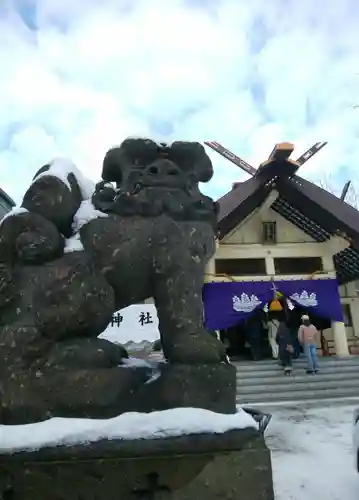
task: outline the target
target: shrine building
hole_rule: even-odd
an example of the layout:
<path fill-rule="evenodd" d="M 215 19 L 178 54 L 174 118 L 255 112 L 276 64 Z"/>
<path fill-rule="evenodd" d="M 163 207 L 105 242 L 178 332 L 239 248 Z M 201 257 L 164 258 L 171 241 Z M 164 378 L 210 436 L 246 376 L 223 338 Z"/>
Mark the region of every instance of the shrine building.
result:
<path fill-rule="evenodd" d="M 271 313 L 271 305 L 274 300 L 280 300 L 283 304 L 273 309 L 286 311 L 295 327 L 299 326 L 301 313 L 307 312 L 322 334 L 317 346 L 319 354 L 343 356 L 359 353 L 359 298 L 355 283 L 359 278 L 359 212 L 345 201 L 296 174 L 302 162 L 289 159 L 294 147 L 286 142 L 276 146 L 268 160 L 251 172 L 252 177 L 245 181 L 234 183 L 231 190 L 218 200 L 219 208 L 218 236 L 216 254 L 208 264 L 203 295 L 205 323 L 209 330 L 224 331 L 238 327 L 257 311 L 264 311 L 267 315 Z"/>

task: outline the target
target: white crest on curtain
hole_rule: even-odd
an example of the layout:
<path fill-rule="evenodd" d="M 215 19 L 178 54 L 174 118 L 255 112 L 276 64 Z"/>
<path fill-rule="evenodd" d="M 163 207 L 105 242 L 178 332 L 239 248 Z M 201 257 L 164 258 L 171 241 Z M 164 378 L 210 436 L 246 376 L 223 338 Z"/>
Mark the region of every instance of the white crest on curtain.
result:
<path fill-rule="evenodd" d="M 304 307 L 315 307 L 318 305 L 318 301 L 315 293 L 313 293 L 309 294 L 308 291 L 304 290 L 299 294 L 297 293 L 291 294 L 290 298 L 299 304 Z"/>
<path fill-rule="evenodd" d="M 240 297 L 234 295 L 232 299 L 233 301 L 233 309 L 237 312 L 243 312 L 250 313 L 260 305 L 262 304 L 262 302 L 257 296 L 253 294 L 250 297 L 247 293 L 242 293 Z"/>

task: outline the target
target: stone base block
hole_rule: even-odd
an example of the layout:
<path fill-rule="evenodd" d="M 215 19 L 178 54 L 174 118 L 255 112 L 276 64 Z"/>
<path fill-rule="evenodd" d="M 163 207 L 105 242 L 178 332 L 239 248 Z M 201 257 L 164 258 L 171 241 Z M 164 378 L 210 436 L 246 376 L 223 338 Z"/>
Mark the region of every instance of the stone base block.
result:
<path fill-rule="evenodd" d="M 169 409 L 180 407 L 187 407 L 202 408 L 220 413 L 236 413 L 236 369 L 233 365 L 225 363 L 201 365 L 193 365 L 159 363 L 159 376 L 150 383 L 143 385 L 136 395 L 136 411 L 145 412 Z"/>
<path fill-rule="evenodd" d="M 254 429 L 245 429 L 218 434 L 191 435 L 165 439 L 121 441 L 102 441 L 88 445 L 44 449 L 34 452 L 24 452 L 11 455 L 0 455 L 0 497 L 15 500 L 132 500 L 140 499 L 167 500 L 195 500 L 199 499 L 214 500 L 274 500 L 270 453 L 261 435 Z"/>
<path fill-rule="evenodd" d="M 236 370 L 233 365 L 225 363 L 202 365 L 191 365 L 159 363 L 135 363 L 130 364 L 108 369 L 87 369 L 49 370 L 40 378 L 27 372 L 15 373 L 0 387 L 0 423 L 7 425 L 16 425 L 45 420 L 50 416 L 76 418 L 111 418 L 127 412 L 139 412 L 144 413 L 180 407 L 202 408 L 216 412 L 230 414 L 236 412 Z"/>

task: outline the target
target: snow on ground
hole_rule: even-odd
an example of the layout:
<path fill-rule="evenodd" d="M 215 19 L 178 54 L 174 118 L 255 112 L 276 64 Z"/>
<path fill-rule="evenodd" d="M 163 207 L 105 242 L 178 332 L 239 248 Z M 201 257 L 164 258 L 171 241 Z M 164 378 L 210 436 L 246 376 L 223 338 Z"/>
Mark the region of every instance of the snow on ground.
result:
<path fill-rule="evenodd" d="M 228 415 L 215 413 L 207 410 L 191 408 L 178 408 L 164 411 L 148 413 L 127 413 L 111 419 L 102 420 L 55 418 L 34 424 L 7 426 L 0 425 L 0 453 L 13 452 L 17 450 L 35 450 L 47 446 L 67 445 L 93 442 L 103 439 L 139 439 L 162 438 L 184 434 L 213 433 L 222 433 L 229 430 L 246 428 L 250 427 L 257 428 L 257 424 L 252 417 L 240 408 L 236 414 Z"/>
<path fill-rule="evenodd" d="M 113 318 L 118 318 L 118 323 L 109 324 L 100 337 L 115 343 L 127 344 L 128 342 L 141 343 L 145 341 L 149 342 L 153 342 L 160 338 L 158 326 L 158 319 L 156 307 L 152 304 L 134 304 L 115 313 Z"/>
<path fill-rule="evenodd" d="M 354 406 L 336 406 L 331 406 L 316 408 L 296 407 L 291 408 L 277 407 L 271 410 L 265 409 L 273 414 L 273 418 L 266 432 L 266 441 L 272 453 L 272 462 L 276 495 L 276 500 L 359 500 L 359 476 L 354 469 L 354 456 L 352 442 L 352 427 Z"/>

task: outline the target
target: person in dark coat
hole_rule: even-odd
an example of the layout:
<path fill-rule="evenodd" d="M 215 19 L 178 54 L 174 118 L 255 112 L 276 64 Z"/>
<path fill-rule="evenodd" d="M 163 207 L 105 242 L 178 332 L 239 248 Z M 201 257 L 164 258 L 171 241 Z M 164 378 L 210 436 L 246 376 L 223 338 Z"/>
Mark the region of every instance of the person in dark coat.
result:
<path fill-rule="evenodd" d="M 290 311 L 289 315 L 287 323 L 286 323 L 289 329 L 291 334 L 293 350 L 292 359 L 297 359 L 300 355 L 301 350 L 300 345 L 298 338 L 298 322 L 299 320 L 298 315 L 296 312 Z"/>
<path fill-rule="evenodd" d="M 278 328 L 276 336 L 276 341 L 278 345 L 279 351 L 279 358 L 284 369 L 284 373 L 287 374 L 291 373 L 292 367 L 292 356 L 293 350 L 291 333 L 285 322 L 281 321 Z"/>
<path fill-rule="evenodd" d="M 262 323 L 261 318 L 258 313 L 253 315 L 253 316 L 247 319 L 245 328 L 246 338 L 249 344 L 251 349 L 252 358 L 255 362 L 261 359 L 261 349 L 262 327 Z"/>

